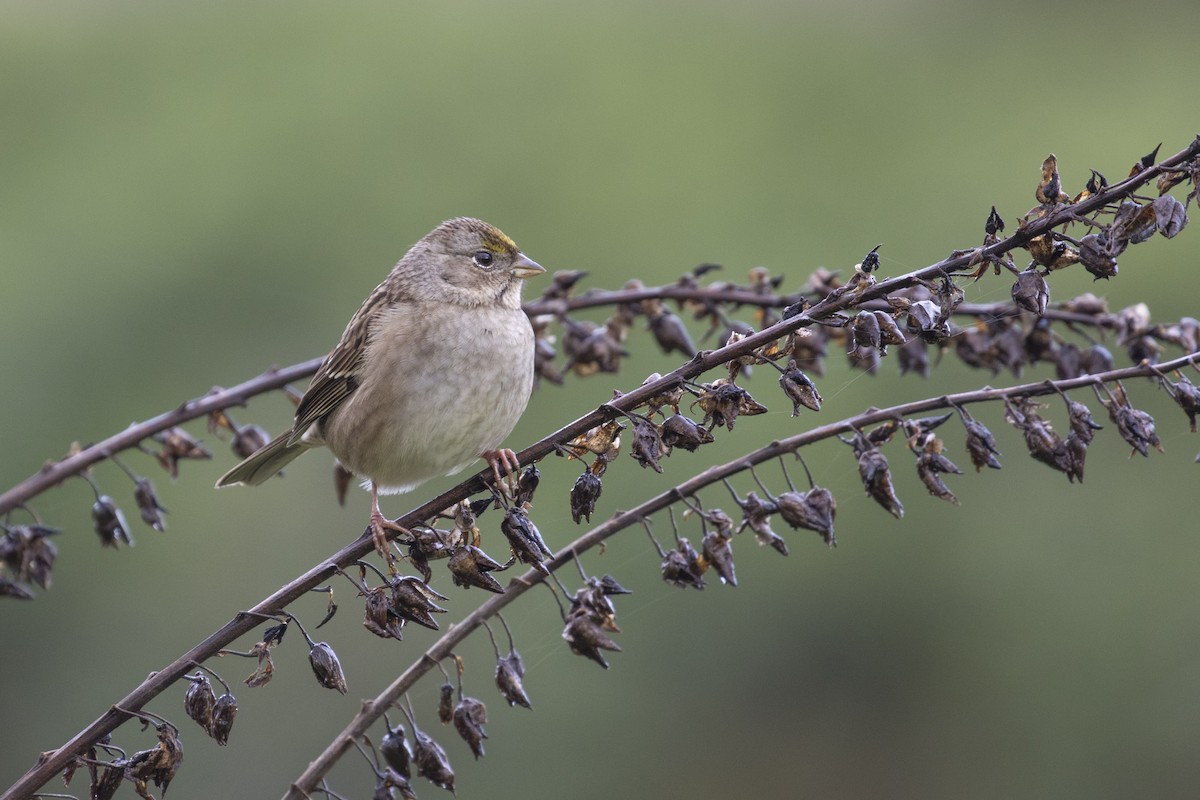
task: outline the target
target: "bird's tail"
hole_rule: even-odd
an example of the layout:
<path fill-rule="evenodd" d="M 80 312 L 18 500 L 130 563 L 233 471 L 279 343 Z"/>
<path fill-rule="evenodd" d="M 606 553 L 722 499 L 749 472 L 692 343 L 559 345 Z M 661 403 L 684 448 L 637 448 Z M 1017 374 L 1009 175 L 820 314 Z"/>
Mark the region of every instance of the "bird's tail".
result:
<path fill-rule="evenodd" d="M 294 433 L 290 428 L 234 467 L 220 478 L 216 484 L 217 488 L 239 484 L 250 485 L 259 485 L 280 472 L 288 464 L 303 453 L 317 445 L 306 443 L 301 439 L 291 442 Z"/>

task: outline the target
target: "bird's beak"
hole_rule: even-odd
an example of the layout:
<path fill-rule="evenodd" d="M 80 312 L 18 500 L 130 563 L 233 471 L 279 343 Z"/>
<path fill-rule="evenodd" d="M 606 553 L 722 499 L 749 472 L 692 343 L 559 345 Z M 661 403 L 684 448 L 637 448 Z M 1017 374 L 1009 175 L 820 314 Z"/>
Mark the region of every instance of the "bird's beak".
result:
<path fill-rule="evenodd" d="M 526 279 L 546 272 L 545 268 L 527 257 L 523 253 L 519 253 L 517 258 L 510 268 L 510 272 L 519 279 Z"/>

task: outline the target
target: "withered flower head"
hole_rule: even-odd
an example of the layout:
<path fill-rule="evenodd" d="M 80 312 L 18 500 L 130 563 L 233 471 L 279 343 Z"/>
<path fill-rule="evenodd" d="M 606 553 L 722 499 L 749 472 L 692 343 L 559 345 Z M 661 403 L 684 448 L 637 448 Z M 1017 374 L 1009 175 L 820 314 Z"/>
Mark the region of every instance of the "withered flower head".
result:
<path fill-rule="evenodd" d="M 911 372 L 925 378 L 929 377 L 930 365 L 927 345 L 923 338 L 913 337 L 897 350 L 896 356 L 901 376 Z"/>
<path fill-rule="evenodd" d="M 931 495 L 947 501 L 955 505 L 959 504 L 958 500 L 942 480 L 941 473 L 962 474 L 961 470 L 942 453 L 942 442 L 932 435 L 923 450 L 919 453 L 916 466 L 919 477 Z"/>
<path fill-rule="evenodd" d="M 681 588 L 692 587 L 698 589 L 704 589 L 703 573 L 705 569 L 700 563 L 698 554 L 687 539 L 680 537 L 676 548 L 666 552 L 661 565 L 661 573 L 664 581 Z"/>
<path fill-rule="evenodd" d="M 562 634 L 570 649 L 574 653 L 591 659 L 606 669 L 610 666 L 602 655 L 601 650 L 618 651 L 622 650 L 612 639 L 605 635 L 598 623 L 585 613 L 577 613 L 570 617 Z"/>
<path fill-rule="evenodd" d="M 441 685 L 439 693 L 438 712 L 438 716 L 443 725 L 449 725 L 453 718 L 453 711 L 454 705 L 453 701 L 454 687 L 448 680 Z"/>
<path fill-rule="evenodd" d="M 165 522 L 161 515 L 167 511 L 159 503 L 152 482 L 147 478 L 141 478 L 135 483 L 135 500 L 139 509 L 140 515 L 144 522 L 153 529 L 160 532 L 165 530 Z"/>
<path fill-rule="evenodd" d="M 432 598 L 444 600 L 449 598 L 435 591 L 424 582 L 414 576 L 404 576 L 393 579 L 391 583 L 391 612 L 403 620 L 410 621 L 434 630 L 440 629 L 432 613 L 446 613 L 447 609 L 443 608 L 432 602 Z"/>
<path fill-rule="evenodd" d="M 819 377 L 824 377 L 824 359 L 827 355 L 827 336 L 823 328 L 803 328 L 796 331 L 789 337 L 787 349 L 800 368 Z"/>
<path fill-rule="evenodd" d="M 97 499 L 92 508 L 94 528 L 103 546 L 117 548 L 122 543 L 133 546 L 134 542 L 129 531 L 129 527 L 122 512 L 116 505 L 112 498 L 106 495 L 102 495 Z"/>
<path fill-rule="evenodd" d="M 820 411 L 822 401 L 822 397 L 813 383 L 798 367 L 795 359 L 790 359 L 786 370 L 780 375 L 779 383 L 785 394 L 793 403 L 792 417 L 799 416 L 801 406 L 814 411 Z"/>
<path fill-rule="evenodd" d="M 258 657 L 258 663 L 254 672 L 243 681 L 249 688 L 256 688 L 264 685 L 270 681 L 273 675 L 273 663 L 270 656 L 270 649 L 269 640 L 264 637 L 264 641 L 257 642 L 250 651 Z"/>
<path fill-rule="evenodd" d="M 139 794 L 144 797 L 148 795 L 145 791 L 147 781 L 151 781 L 165 793 L 183 759 L 183 746 L 174 727 L 168 723 L 155 725 L 158 743 L 154 748 L 137 752 L 130 758 L 124 773 L 134 782 Z"/>
<path fill-rule="evenodd" d="M 743 512 L 743 519 L 738 528 L 739 533 L 747 527 L 754 531 L 759 546 L 769 545 L 783 555 L 788 555 L 788 549 L 785 540 L 772 530 L 770 523 L 770 516 L 778 511 L 776 503 L 769 499 L 759 498 L 755 492 L 750 491 L 744 500 L 737 501 Z"/>
<path fill-rule="evenodd" d="M 1090 444 L 1094 437 L 1094 431 L 1099 430 L 1103 427 L 1095 421 L 1086 405 L 1075 401 L 1068 401 L 1069 422 L 1071 433 L 1086 444 Z"/>
<path fill-rule="evenodd" d="M 1096 233 L 1087 234 L 1080 240 L 1079 259 L 1083 264 L 1085 269 L 1097 279 L 1109 279 L 1118 273 L 1117 257 L 1123 252 L 1126 246 L 1127 240 L 1111 237 L 1107 230 Z"/>
<path fill-rule="evenodd" d="M 1041 168 L 1042 176 L 1035 193 L 1037 199 L 1039 203 L 1052 205 L 1069 201 L 1069 196 L 1063 192 L 1055 154 L 1050 154 L 1044 161 Z"/>
<path fill-rule="evenodd" d="M 201 443 L 182 428 L 176 426 L 154 435 L 153 439 L 162 445 L 161 451 L 156 454 L 156 458 L 173 479 L 178 477 L 178 461 L 186 459 L 209 459 L 213 456 Z"/>
<path fill-rule="evenodd" d="M 231 443 L 231 447 L 235 455 L 240 459 L 248 458 L 267 444 L 271 438 L 267 431 L 260 426 L 251 423 L 238 427 Z"/>
<path fill-rule="evenodd" d="M 566 367 L 582 378 L 601 372 L 618 372 L 620 359 L 629 353 L 621 347 L 619 339 L 613 335 L 607 326 L 601 326 L 589 320 L 580 322 L 564 317 L 562 321 L 564 328 L 563 349 L 568 359 Z"/>
<path fill-rule="evenodd" d="M 1123 386 L 1118 382 L 1116 392 L 1109 392 L 1109 399 L 1100 398 L 1122 438 L 1133 447 L 1135 451 L 1144 456 L 1148 456 L 1148 449 L 1152 446 L 1161 452 L 1163 448 L 1156 432 L 1153 417 L 1147 413 L 1131 406 Z"/>
<path fill-rule="evenodd" d="M 713 442 L 714 438 L 709 430 L 689 418 L 677 413 L 663 421 L 659 429 L 661 441 L 668 454 L 677 447 L 693 453 L 699 446 Z"/>
<path fill-rule="evenodd" d="M 702 391 L 693 405 L 698 405 L 706 413 L 702 425 L 718 427 L 724 426 L 731 431 L 739 415 L 749 416 L 765 413 L 768 409 L 755 401 L 747 391 L 729 380 L 722 378 L 708 384 L 701 384 Z"/>
<path fill-rule="evenodd" d="M 118 759 L 106 765 L 98 774 L 93 770 L 89 797 L 93 800 L 111 800 L 124 781 L 125 769 L 129 764 L 129 759 Z"/>
<path fill-rule="evenodd" d="M 511 508 L 506 512 L 501 524 L 501 530 L 509 542 L 512 554 L 520 561 L 530 565 L 543 574 L 548 574 L 548 570 L 542 561 L 553 555 L 544 542 L 538 530 L 523 509 Z"/>
<path fill-rule="evenodd" d="M 1186 214 L 1185 206 L 1172 196 L 1164 194 L 1151 203 L 1154 212 L 1158 232 L 1166 238 L 1172 238 L 1179 234 L 1188 221 Z"/>
<path fill-rule="evenodd" d="M 515 505 L 522 506 L 528 503 L 532 502 L 533 496 L 540 481 L 540 471 L 535 464 L 531 464 L 522 471 L 518 480 L 517 490 L 513 502 Z"/>
<path fill-rule="evenodd" d="M 903 507 L 896 495 L 893 487 L 887 457 L 875 447 L 868 447 L 861 450 L 858 456 L 859 471 L 867 494 L 898 519 L 903 517 Z"/>
<path fill-rule="evenodd" d="M 363 624 L 368 631 L 382 638 L 393 638 L 397 640 L 402 640 L 403 621 L 393 610 L 390 590 L 389 586 L 381 586 L 368 590 L 365 594 L 365 616 Z"/>
<path fill-rule="evenodd" d="M 930 344 L 937 344 L 948 338 L 951 332 L 949 326 L 943 316 L 942 309 L 933 300 L 921 300 L 911 304 L 907 310 L 906 325 L 910 331 L 917 333 L 920 339 Z"/>
<path fill-rule="evenodd" d="M 567 446 L 569 452 L 573 451 L 577 453 L 589 452 L 597 456 L 603 456 L 609 454 L 614 447 L 619 448 L 619 435 L 625 426 L 617 420 L 611 420 L 590 429 L 571 441 Z"/>
<path fill-rule="evenodd" d="M 696 347 L 692 341 L 688 331 L 679 317 L 659 304 L 657 313 L 649 317 L 649 327 L 652 334 L 664 353 L 669 354 L 675 350 L 690 358 L 696 354 Z"/>
<path fill-rule="evenodd" d="M 577 524 L 585 517 L 590 524 L 590 518 L 595 509 L 596 502 L 600 496 L 602 488 L 602 480 L 589 469 L 584 471 L 576 481 L 570 495 L 570 504 L 572 519 Z"/>
<path fill-rule="evenodd" d="M 990 236 L 994 236 L 1003 231 L 1005 227 L 1003 219 L 999 215 L 994 206 L 993 206 L 985 224 L 985 232 Z"/>
<path fill-rule="evenodd" d="M 970 416 L 965 410 L 958 409 L 966 432 L 966 445 L 972 462 L 978 473 L 984 467 L 995 469 L 1000 469 L 1001 465 L 997 458 L 1000 454 L 993 435 L 987 427 Z"/>
<path fill-rule="evenodd" d="M 0 559 L 12 572 L 18 581 L 34 583 L 44 589 L 49 589 L 52 582 L 53 568 L 57 555 L 57 547 L 48 537 L 60 531 L 41 525 L 34 524 L 4 527 L 4 535 L 0 537 Z M 6 595 L 28 599 L 33 596 L 21 589 Z"/>
<path fill-rule="evenodd" d="M 659 473 L 663 472 L 658 460 L 662 457 L 663 444 L 657 428 L 649 419 L 639 416 L 631 417 L 633 425 L 633 440 L 630 450 L 630 454 L 643 468 L 648 467 Z"/>
<path fill-rule="evenodd" d="M 1040 316 L 1045 314 L 1050 299 L 1049 288 L 1042 274 L 1034 268 L 1030 268 L 1019 273 L 1011 291 L 1013 301 L 1020 307 Z"/>
<path fill-rule="evenodd" d="M 786 491 L 775 499 L 780 516 L 793 528 L 801 528 L 818 532 L 829 547 L 836 546 L 834 523 L 836 515 L 836 501 L 831 492 L 823 487 L 815 487 L 805 492 Z"/>
<path fill-rule="evenodd" d="M 412 755 L 404 735 L 405 731 L 402 725 L 392 729 L 389 725 L 379 744 L 379 751 L 385 762 L 389 767 L 406 778 L 411 778 L 411 770 L 410 766 Z"/>
<path fill-rule="evenodd" d="M 221 746 L 227 745 L 229 735 L 238 709 L 235 697 L 226 691 L 217 699 L 213 711 L 212 724 L 209 730 L 210 736 Z"/>
<path fill-rule="evenodd" d="M 347 683 L 339 661 L 333 649 L 326 642 L 321 642 L 312 645 L 309 652 L 310 664 L 319 683 L 323 687 L 336 690 L 343 694 L 347 693 Z"/>
<path fill-rule="evenodd" d="M 482 741 L 487 738 L 483 726 L 487 721 L 486 707 L 482 701 L 471 697 L 463 697 L 455 707 L 453 711 L 453 722 L 456 729 L 459 734 L 469 746 L 476 759 L 484 755 L 484 749 Z"/>
<path fill-rule="evenodd" d="M 504 593 L 504 589 L 499 582 L 488 573 L 503 566 L 490 557 L 479 548 L 472 545 L 466 545 L 456 550 L 449 560 L 448 564 L 454 584 L 466 588 L 474 586 L 496 593 Z"/>
<path fill-rule="evenodd" d="M 853 338 L 853 346 L 850 352 L 852 356 L 862 357 L 866 349 L 879 349 L 882 344 L 879 320 L 873 312 L 864 310 L 857 313 L 853 320 L 851 330 Z"/>
<path fill-rule="evenodd" d="M 881 347 L 881 351 L 886 352 L 886 345 L 903 345 L 908 339 L 901 330 L 892 315 L 882 310 L 873 311 L 879 326 Z"/>
<path fill-rule="evenodd" d="M 701 556 L 698 563 L 703 570 L 710 566 L 716 570 L 721 581 L 736 588 L 737 584 L 730 537 L 719 530 L 708 530 L 702 540 Z"/>
<path fill-rule="evenodd" d="M 414 740 L 413 753 L 413 762 L 416 768 L 417 775 L 425 778 L 438 787 L 454 792 L 454 774 L 445 751 L 439 744 L 426 734 L 414 726 L 413 733 Z"/>
<path fill-rule="evenodd" d="M 523 661 L 516 650 L 510 649 L 509 655 L 497 658 L 496 681 L 497 687 L 504 698 L 510 706 L 519 705 L 531 710 L 531 703 L 523 687 L 523 678 L 525 670 Z"/>
<path fill-rule="evenodd" d="M 187 715 L 207 732 L 211 729 L 214 708 L 216 703 L 216 698 L 209 680 L 205 675 L 199 673 L 193 676 L 185 675 L 185 679 L 189 681 L 190 685 L 185 693 L 184 708 Z"/>

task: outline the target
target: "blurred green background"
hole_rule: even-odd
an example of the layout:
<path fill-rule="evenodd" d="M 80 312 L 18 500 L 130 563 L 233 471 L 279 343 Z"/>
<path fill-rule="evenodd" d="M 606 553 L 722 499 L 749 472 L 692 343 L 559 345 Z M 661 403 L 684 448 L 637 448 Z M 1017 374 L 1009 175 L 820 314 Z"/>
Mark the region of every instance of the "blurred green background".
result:
<path fill-rule="evenodd" d="M 1010 224 L 1031 205 L 1041 159 L 1057 152 L 1068 191 L 1077 192 L 1092 167 L 1115 179 L 1160 141 L 1174 153 L 1197 131 L 1192 3 L 738 2 L 287 3 L 7 2 L 0 16 L 0 453 L 0 485 L 13 485 L 76 441 L 91 442 L 206 391 L 328 350 L 361 300 L 409 244 L 445 217 L 470 213 L 497 223 L 546 267 L 590 270 L 589 285 L 668 281 L 701 261 L 721 262 L 732 280 L 763 264 L 795 288 L 815 266 L 846 269 L 881 240 L 885 275 L 915 269 L 978 241 L 993 203 Z M 791 534 L 791 558 L 737 541 L 740 586 L 685 593 L 662 585 L 647 537 L 633 530 L 584 562 L 638 592 L 617 601 L 623 649 L 608 672 L 567 652 L 550 595 L 535 591 L 510 612 L 535 712 L 506 707 L 495 692 L 487 637 L 466 644 L 466 690 L 489 703 L 487 757 L 478 762 L 432 712 L 437 679 L 413 693 L 422 725 L 448 748 L 462 798 L 571 797 L 1193 797 L 1200 782 L 1200 695 L 1194 457 L 1200 443 L 1161 391 L 1139 383 L 1133 398 L 1157 417 L 1167 453 L 1131 460 L 1111 429 L 1100 433 L 1082 487 L 1030 461 L 996 408 L 978 412 L 1001 438 L 1005 470 L 951 479 L 962 509 L 929 498 L 906 467 L 896 473 L 909 516 L 898 524 L 863 496 L 847 447 L 826 443 L 807 459 L 840 502 L 838 549 L 827 552 L 815 536 Z M 360 532 L 368 510 L 365 492 L 338 509 L 321 452 L 256 491 L 210 489 L 234 460 L 225 444 L 194 426 L 218 457 L 185 465 L 177 483 L 136 452 L 124 460 L 155 480 L 170 514 L 164 535 L 135 523 L 136 549 L 101 551 L 90 529 L 90 488 L 76 480 L 37 499 L 34 509 L 63 532 L 54 588 L 31 603 L 0 603 L 0 786 L 81 728 L 153 670 Z M 357 709 L 433 641 L 419 629 L 397 644 L 365 634 L 349 586 L 337 587 L 344 611 L 320 633 L 339 652 L 351 685 L 346 697 L 316 687 L 295 632 L 276 653 L 277 676 L 266 688 L 236 690 L 241 708 L 228 748 L 220 749 L 182 716 L 182 686 L 149 706 L 181 724 L 187 753 L 171 798 L 275 798 Z M 986 384 L 992 377 L 950 365 L 931 383 L 849 372 L 836 355 L 823 382 L 825 410 L 793 420 L 772 376 L 759 372 L 747 386 L 772 412 L 743 422 L 710 451 L 674 456 L 660 477 L 623 458 L 606 479 L 603 516 L 748 447 L 876 405 Z M 1145 299 L 1158 320 L 1197 314 L 1196 231 L 1128 251 L 1116 281 L 1096 287 L 1080 269 L 1052 276 L 1054 297 L 1103 291 L 1114 309 Z M 520 447 L 673 363 L 642 338 L 624 373 L 540 388 L 509 444 Z M 554 547 L 576 536 L 565 497 L 577 467 L 550 461 L 533 516 Z M 347 797 L 368 797 L 372 783 L 356 754 L 335 769 L 331 786 Z M 291 406 L 275 394 L 234 415 L 279 431 Z M 95 478 L 136 518 L 128 480 L 110 463 Z M 989 277 L 968 289 L 968 300 L 1006 299 L 1010 282 Z M 483 599 L 439 580 L 456 618 Z M 130 751 L 151 745 L 150 737 L 127 725 L 116 737 Z M 252 671 L 249 661 L 213 665 L 232 683 Z M 499 556 L 496 520 L 484 517 L 485 546 Z M 305 621 L 320 618 L 322 598 L 295 607 Z M 965 465 L 959 433 L 949 432 L 951 456 Z"/>

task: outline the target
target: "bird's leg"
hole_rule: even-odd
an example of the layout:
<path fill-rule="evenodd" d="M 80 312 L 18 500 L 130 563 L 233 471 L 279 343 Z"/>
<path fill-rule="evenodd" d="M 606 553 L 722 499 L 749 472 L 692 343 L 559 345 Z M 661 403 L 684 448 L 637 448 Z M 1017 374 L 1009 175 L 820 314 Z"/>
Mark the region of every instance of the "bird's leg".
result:
<path fill-rule="evenodd" d="M 515 489 L 516 483 L 516 474 L 520 468 L 520 464 L 514 451 L 510 449 L 497 449 L 483 452 L 480 456 L 490 465 L 496 488 L 502 491 L 503 481 L 501 474 L 501 467 L 508 476 L 509 490 Z"/>
<path fill-rule="evenodd" d="M 397 571 L 395 565 L 396 558 L 391 549 L 386 531 L 390 530 L 402 533 L 410 533 L 406 529 L 385 517 L 380 510 L 378 496 L 378 487 L 373 481 L 371 487 L 372 501 L 371 524 L 372 536 L 376 551 L 386 562 L 389 572 L 394 575 Z"/>

